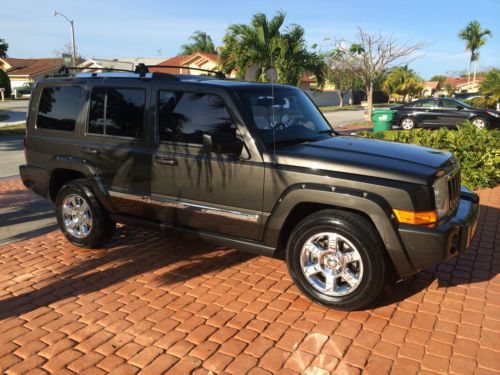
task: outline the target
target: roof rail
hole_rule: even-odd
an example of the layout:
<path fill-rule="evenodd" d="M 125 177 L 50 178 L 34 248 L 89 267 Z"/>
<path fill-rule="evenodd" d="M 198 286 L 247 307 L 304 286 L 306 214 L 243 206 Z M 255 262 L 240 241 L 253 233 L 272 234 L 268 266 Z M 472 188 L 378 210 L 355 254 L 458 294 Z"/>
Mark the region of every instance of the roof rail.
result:
<path fill-rule="evenodd" d="M 134 72 L 133 70 L 119 69 L 112 68 L 92 67 L 69 67 L 62 65 L 58 72 L 60 74 L 69 74 L 71 69 L 72 70 L 77 70 L 81 71 L 86 70 L 104 70 L 108 72 L 111 71 L 115 71 L 132 73 Z"/>
<path fill-rule="evenodd" d="M 199 68 L 189 67 L 191 66 L 169 65 L 145 65 L 141 63 L 136 66 L 135 72 L 140 74 L 144 74 L 149 72 L 149 68 L 160 69 L 176 68 L 183 69 L 194 70 L 214 74 L 216 78 L 222 79 L 226 79 L 226 78 L 225 74 L 221 71 L 212 70 Z"/>

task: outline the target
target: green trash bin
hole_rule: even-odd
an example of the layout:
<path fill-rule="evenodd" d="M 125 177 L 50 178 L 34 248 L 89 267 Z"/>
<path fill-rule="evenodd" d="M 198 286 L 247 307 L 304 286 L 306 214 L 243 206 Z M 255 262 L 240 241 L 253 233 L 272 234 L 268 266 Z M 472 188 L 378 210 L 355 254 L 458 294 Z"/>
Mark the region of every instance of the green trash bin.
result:
<path fill-rule="evenodd" d="M 388 109 L 377 109 L 372 112 L 373 128 L 373 132 L 383 131 L 387 131 L 392 129 L 392 122 L 394 115 L 398 111 Z"/>

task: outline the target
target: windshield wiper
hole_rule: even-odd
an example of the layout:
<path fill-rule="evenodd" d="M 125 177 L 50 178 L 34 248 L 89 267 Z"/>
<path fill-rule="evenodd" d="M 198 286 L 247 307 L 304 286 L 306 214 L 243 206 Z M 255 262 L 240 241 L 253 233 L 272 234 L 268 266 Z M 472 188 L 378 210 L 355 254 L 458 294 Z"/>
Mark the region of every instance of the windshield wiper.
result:
<path fill-rule="evenodd" d="M 288 139 L 283 139 L 275 142 L 274 145 L 275 147 L 288 146 L 289 146 L 302 143 L 311 142 L 313 142 L 319 140 L 315 138 L 292 138 Z M 274 143 L 270 143 L 269 142 L 268 147 L 272 147 Z"/>
<path fill-rule="evenodd" d="M 322 130 L 317 133 L 319 134 L 336 134 L 338 133 L 334 130 L 332 129 L 328 129 L 326 130 Z"/>

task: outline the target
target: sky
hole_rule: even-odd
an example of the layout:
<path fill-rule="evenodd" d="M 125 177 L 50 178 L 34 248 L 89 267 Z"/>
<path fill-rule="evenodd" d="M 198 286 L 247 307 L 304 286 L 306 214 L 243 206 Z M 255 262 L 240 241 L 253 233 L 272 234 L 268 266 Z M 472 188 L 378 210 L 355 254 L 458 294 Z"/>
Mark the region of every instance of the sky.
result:
<path fill-rule="evenodd" d="M 63 1 L 57 0 L 24 0 L 21 7 L 16 1 L 5 1 L 0 10 L 0 37 L 9 43 L 8 56 L 21 58 L 36 57 L 51 57 L 66 44 L 70 42 L 69 23 L 62 17 L 53 15 L 54 9 L 74 20 L 77 49 L 84 56 L 90 58 L 161 57 L 167 58 L 176 55 L 192 33 L 198 29 L 211 35 L 216 46 L 221 45 L 224 34 L 229 25 L 235 23 L 248 23 L 254 13 L 262 12 L 271 17 L 280 9 L 286 12 L 285 25 L 298 24 L 304 27 L 306 39 L 309 45 L 317 44 L 323 52 L 332 48 L 332 40 L 354 40 L 357 29 L 391 35 L 400 42 L 425 43 L 425 47 L 409 65 L 426 80 L 435 74 L 444 74 L 467 69 L 469 56 L 464 50 L 464 42 L 457 38 L 458 31 L 475 18 L 482 26 L 491 30 L 493 36 L 480 51 L 479 68 L 500 67 L 500 0 L 420 0 L 416 1 L 400 0 L 310 0 L 306 1 L 286 0 L 256 0 L 246 1 L 204 0 L 177 1 L 129 0 L 118 1 L 104 0 Z"/>

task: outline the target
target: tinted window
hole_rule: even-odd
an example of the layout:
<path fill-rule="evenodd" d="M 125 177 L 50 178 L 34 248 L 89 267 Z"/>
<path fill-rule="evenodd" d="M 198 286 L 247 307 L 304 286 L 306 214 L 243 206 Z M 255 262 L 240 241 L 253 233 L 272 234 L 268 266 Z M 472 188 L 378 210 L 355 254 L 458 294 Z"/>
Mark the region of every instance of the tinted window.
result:
<path fill-rule="evenodd" d="M 437 101 L 432 100 L 429 100 L 425 101 L 421 101 L 414 104 L 414 107 L 421 108 L 433 108 L 437 107 L 436 102 Z"/>
<path fill-rule="evenodd" d="M 224 104 L 223 100 L 219 96 L 206 94 L 179 92 L 174 92 L 160 91 L 158 99 L 159 135 L 160 140 L 188 143 L 202 144 L 202 139 L 203 133 L 225 132 L 236 136 L 236 128 Z"/>
<path fill-rule="evenodd" d="M 101 88 L 96 88 L 92 90 L 88 131 L 90 133 L 120 136 L 138 138 L 143 136 L 144 120 L 145 92 L 141 89 Z"/>
<path fill-rule="evenodd" d="M 460 104 L 454 101 L 448 100 L 440 100 L 439 102 L 439 106 L 442 108 L 453 109 L 457 109 L 457 106 Z"/>
<path fill-rule="evenodd" d="M 38 108 L 37 121 L 37 128 L 52 129 L 56 130 L 73 131 L 81 108 L 81 87 L 74 87 L 67 86 L 63 87 L 49 87 L 43 88 Z"/>

